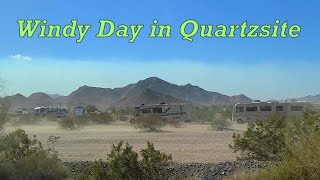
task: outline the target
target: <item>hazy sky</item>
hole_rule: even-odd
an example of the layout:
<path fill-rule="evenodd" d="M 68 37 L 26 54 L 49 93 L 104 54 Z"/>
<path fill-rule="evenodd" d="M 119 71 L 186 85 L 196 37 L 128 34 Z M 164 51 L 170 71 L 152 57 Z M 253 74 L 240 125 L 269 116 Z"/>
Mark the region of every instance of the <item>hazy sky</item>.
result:
<path fill-rule="evenodd" d="M 51 1 L 47 3 L 39 0 L 27 1 L 4 0 L 0 2 L 0 76 L 6 80 L 6 93 L 11 95 L 19 92 L 25 95 L 40 91 L 48 93 L 56 93 L 67 95 L 80 86 L 85 85 L 105 87 L 120 87 L 151 76 L 156 76 L 172 83 L 183 85 L 189 83 L 199 86 L 207 90 L 214 91 L 229 95 L 244 94 L 256 99 L 267 99 L 297 97 L 308 95 L 320 94 L 320 65 L 319 10 L 320 4 L 317 0 L 307 2 L 299 1 L 213 1 L 209 0 L 197 1 L 174 1 L 165 0 L 153 3 L 149 1 L 100 1 Z M 274 24 L 275 18 L 283 22 L 288 20 L 289 24 L 298 24 L 302 27 L 300 37 L 294 39 L 290 38 L 242 39 L 238 37 L 233 39 L 202 38 L 196 35 L 193 42 L 183 41 L 178 30 L 180 26 L 187 18 L 196 20 L 201 24 L 240 24 L 246 20 L 251 24 Z M 78 19 L 78 23 L 93 25 L 91 29 L 80 44 L 75 42 L 76 39 L 53 38 L 49 39 L 31 38 L 19 38 L 18 19 L 46 19 L 49 24 L 67 25 L 73 19 Z M 144 24 L 145 26 L 134 43 L 128 43 L 128 39 L 111 38 L 101 39 L 94 38 L 99 26 L 99 19 L 109 19 L 114 21 L 116 25 L 123 24 Z M 155 18 L 162 24 L 170 24 L 172 28 L 172 37 L 165 39 L 153 39 L 147 38 L 150 26 Z"/>

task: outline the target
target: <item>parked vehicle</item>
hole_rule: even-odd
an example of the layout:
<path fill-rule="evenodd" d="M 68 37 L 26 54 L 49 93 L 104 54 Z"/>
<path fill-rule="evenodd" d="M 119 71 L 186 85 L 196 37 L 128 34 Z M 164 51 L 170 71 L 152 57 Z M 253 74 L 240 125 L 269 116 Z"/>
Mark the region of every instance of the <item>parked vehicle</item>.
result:
<path fill-rule="evenodd" d="M 297 117 L 302 116 L 302 113 L 304 110 L 309 104 L 305 102 L 265 102 L 255 101 L 251 103 L 237 103 L 234 107 L 232 116 L 232 120 L 237 122 L 239 123 L 252 122 L 260 120 L 264 120 L 268 118 L 271 114 L 277 113 L 283 116 L 284 117 Z"/>
<path fill-rule="evenodd" d="M 155 113 L 160 114 L 163 120 L 167 121 L 171 120 L 183 122 L 191 122 L 192 118 L 192 111 L 193 107 L 192 104 L 183 103 L 177 104 L 173 104 L 159 103 L 161 104 L 156 104 L 148 105 L 142 104 L 139 106 L 134 108 L 136 112 L 135 116 L 143 116 L 150 113 Z"/>

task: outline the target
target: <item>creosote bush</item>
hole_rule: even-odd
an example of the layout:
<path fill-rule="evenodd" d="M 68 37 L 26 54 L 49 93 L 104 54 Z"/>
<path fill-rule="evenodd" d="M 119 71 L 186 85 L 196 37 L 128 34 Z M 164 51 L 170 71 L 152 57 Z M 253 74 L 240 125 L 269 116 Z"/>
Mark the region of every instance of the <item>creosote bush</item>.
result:
<path fill-rule="evenodd" d="M 54 149 L 54 144 L 58 137 L 52 137 L 48 139 L 48 146 L 51 148 L 44 149 L 41 143 L 37 140 L 35 138 L 31 139 L 28 136 L 23 130 L 20 129 L 16 131 L 5 135 L 0 137 L 0 178 L 3 179 L 25 179 L 45 177 L 48 179 L 62 179 L 68 177 L 60 159 L 58 158 L 57 153 Z"/>
<path fill-rule="evenodd" d="M 106 112 L 103 112 L 99 113 L 92 113 L 88 115 L 88 119 L 92 121 L 93 122 L 95 122 L 101 124 L 109 124 L 113 122 L 114 122 L 114 120 L 111 114 Z"/>
<path fill-rule="evenodd" d="M 249 123 L 248 126 L 247 131 L 244 132 L 243 136 L 234 133 L 233 136 L 234 141 L 234 145 L 229 145 L 235 152 L 239 151 L 242 152 L 243 158 L 253 159 L 260 160 L 280 160 L 283 153 L 284 153 L 286 145 L 285 140 L 285 120 L 279 115 L 275 114 L 266 121 L 260 121 L 253 123 Z"/>
<path fill-rule="evenodd" d="M 221 115 L 217 115 L 215 116 L 214 117 L 211 122 L 211 126 L 213 130 L 221 131 L 226 130 L 230 129 L 231 123 L 230 119 L 225 119 L 227 118 Z"/>
<path fill-rule="evenodd" d="M 108 154 L 107 163 L 103 163 L 101 160 L 96 162 L 86 171 L 81 175 L 80 179 L 111 179 L 124 180 L 128 179 L 135 180 L 146 180 L 153 179 L 155 180 L 168 179 L 168 176 L 161 169 L 172 159 L 171 155 L 167 155 L 158 151 L 154 149 L 154 144 L 147 142 L 147 149 L 142 149 L 140 153 L 141 157 L 141 160 L 139 160 L 139 154 L 132 150 L 132 146 L 127 143 L 124 145 L 122 141 L 117 145 L 113 145 L 110 154 Z"/>
<path fill-rule="evenodd" d="M 162 120 L 162 119 L 159 114 L 153 113 L 151 113 L 144 116 L 138 117 L 136 119 L 132 120 L 131 125 L 132 123 L 133 127 L 140 129 L 144 131 L 158 131 L 167 124 Z"/>
<path fill-rule="evenodd" d="M 80 129 L 78 128 L 83 128 L 88 122 L 86 118 L 87 117 L 82 116 L 78 117 L 74 116 L 68 116 L 61 118 L 58 122 L 61 129 L 71 130 Z"/>
<path fill-rule="evenodd" d="M 293 179 L 293 180 L 297 179 L 320 179 L 320 132 L 319 130 L 320 114 L 314 110 L 306 109 L 302 118 L 288 119 L 280 121 L 281 118 L 274 117 L 262 124 L 251 125 L 245 133 L 244 137 L 236 136 L 235 139 L 233 148 L 242 151 L 248 151 L 256 155 L 254 156 L 248 156 L 252 158 L 266 160 L 281 160 L 278 165 L 274 166 L 267 170 L 261 170 L 255 173 L 239 174 L 230 179 L 260 179 L 264 180 Z M 286 122 L 287 126 L 284 126 L 284 122 Z"/>

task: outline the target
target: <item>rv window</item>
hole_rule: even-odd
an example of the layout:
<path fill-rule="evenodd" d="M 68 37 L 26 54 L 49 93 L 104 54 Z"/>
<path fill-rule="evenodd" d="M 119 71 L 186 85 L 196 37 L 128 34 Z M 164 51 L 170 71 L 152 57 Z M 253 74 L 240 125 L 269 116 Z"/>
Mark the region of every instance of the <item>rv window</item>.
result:
<path fill-rule="evenodd" d="M 276 111 L 278 112 L 283 111 L 284 107 L 282 106 L 276 106 Z"/>
<path fill-rule="evenodd" d="M 246 107 L 246 111 L 248 112 L 252 112 L 257 111 L 257 107 Z"/>
<path fill-rule="evenodd" d="M 291 106 L 291 111 L 303 111 L 303 106 Z"/>
<path fill-rule="evenodd" d="M 162 113 L 162 108 L 160 107 L 155 107 L 157 108 L 153 108 L 153 113 Z"/>
<path fill-rule="evenodd" d="M 151 109 L 143 109 L 142 112 L 143 114 L 147 113 L 151 113 Z"/>
<path fill-rule="evenodd" d="M 244 112 L 244 107 L 236 107 L 236 113 L 243 112 Z"/>
<path fill-rule="evenodd" d="M 260 111 L 272 111 L 272 106 L 260 106 Z"/>

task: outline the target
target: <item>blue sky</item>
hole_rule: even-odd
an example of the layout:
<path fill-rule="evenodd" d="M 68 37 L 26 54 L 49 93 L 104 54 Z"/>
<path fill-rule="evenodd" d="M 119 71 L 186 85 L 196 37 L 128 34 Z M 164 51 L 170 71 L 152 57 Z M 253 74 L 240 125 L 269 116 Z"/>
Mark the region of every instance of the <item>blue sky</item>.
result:
<path fill-rule="evenodd" d="M 6 80 L 6 94 L 22 93 L 27 96 L 34 92 L 42 91 L 48 93 L 56 93 L 67 95 L 80 86 L 85 85 L 105 87 L 120 87 L 151 76 L 157 76 L 167 81 L 181 85 L 189 83 L 200 86 L 207 90 L 214 91 L 229 95 L 245 94 L 253 98 L 266 99 L 297 97 L 313 94 L 320 94 L 320 67 L 319 28 L 319 11 L 320 3 L 315 0 L 306 2 L 298 1 L 203 1 L 174 1 L 164 0 L 154 4 L 149 1 L 100 1 L 92 0 L 88 2 L 70 1 L 52 1 L 48 2 L 36 0 L 30 1 L 5 0 L 0 2 L 0 18 L 1 22 L 0 33 L 0 76 Z M 179 32 L 180 25 L 187 19 L 194 19 L 200 24 L 239 24 L 247 20 L 249 24 L 272 24 L 277 19 L 302 26 L 299 38 L 242 39 L 239 37 L 231 39 L 203 38 L 196 34 L 193 42 L 183 41 Z M 55 38 L 48 39 L 32 38 L 19 38 L 17 19 L 46 19 L 49 24 L 67 25 L 73 19 L 77 19 L 79 24 L 90 24 L 92 27 L 81 43 L 76 43 L 75 39 Z M 134 43 L 128 43 L 128 39 L 121 39 L 114 37 L 102 39 L 98 39 L 94 37 L 98 31 L 100 19 L 111 19 L 116 25 L 123 24 L 144 24 L 145 26 Z M 172 28 L 172 37 L 165 39 L 151 39 L 147 37 L 149 33 L 149 26 L 155 18 L 161 24 L 170 24 Z"/>

